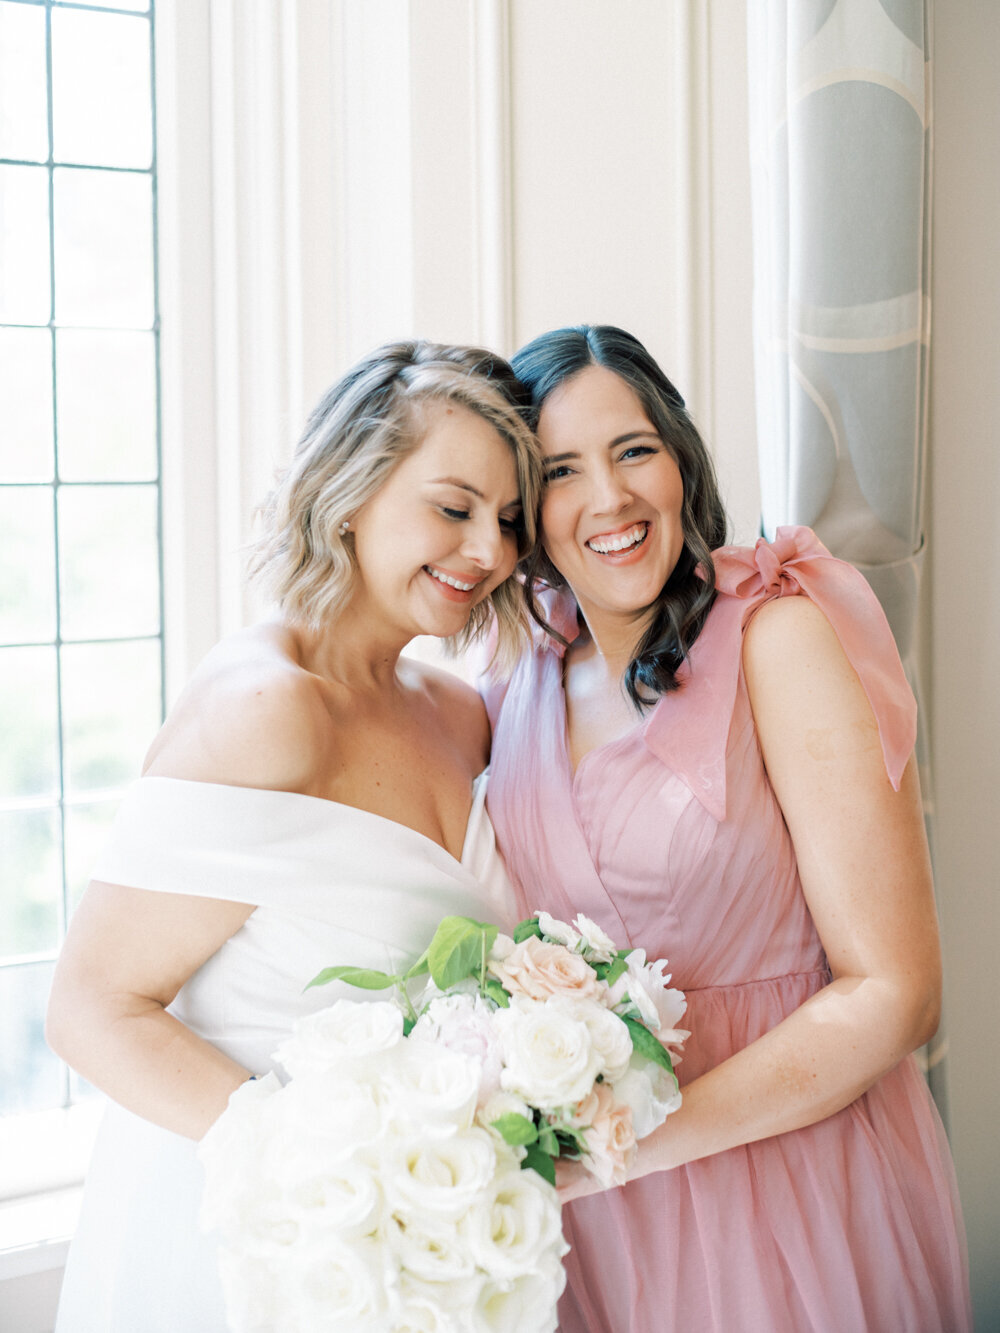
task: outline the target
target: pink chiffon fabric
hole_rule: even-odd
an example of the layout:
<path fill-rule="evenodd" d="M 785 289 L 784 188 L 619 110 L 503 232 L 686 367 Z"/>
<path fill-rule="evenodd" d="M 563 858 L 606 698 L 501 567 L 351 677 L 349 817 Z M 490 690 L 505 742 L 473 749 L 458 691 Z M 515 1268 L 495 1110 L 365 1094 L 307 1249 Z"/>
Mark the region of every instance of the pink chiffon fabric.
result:
<path fill-rule="evenodd" d="M 807 528 L 782 528 L 774 542 L 716 552 L 718 598 L 682 672 L 683 687 L 664 697 L 633 732 L 586 755 L 574 776 L 568 755 L 560 644 L 542 636 L 505 686 L 485 691 L 495 727 L 488 807 L 524 913 L 543 908 L 564 920 L 584 911 L 618 940 L 670 960 L 675 985 L 687 992 L 690 1036 L 678 1073 L 682 1086 L 767 1032 L 829 980 L 824 952 L 803 896 L 791 841 L 763 765 L 741 668 L 742 631 L 755 609 L 774 596 L 807 595 L 824 611 L 862 682 L 877 720 L 888 776 L 896 788 L 915 741 L 916 711 L 887 623 L 866 581 L 852 567 L 832 558 Z M 915 1061 L 909 1057 L 845 1110 L 811 1127 L 741 1147 L 577 1201 L 566 1209 L 569 1286 L 560 1308 L 561 1333 L 943 1333 L 971 1328 L 964 1235 L 951 1160 L 941 1124 Z M 550 621 L 570 642 L 577 632 L 574 602 L 564 593 L 549 601 Z"/>

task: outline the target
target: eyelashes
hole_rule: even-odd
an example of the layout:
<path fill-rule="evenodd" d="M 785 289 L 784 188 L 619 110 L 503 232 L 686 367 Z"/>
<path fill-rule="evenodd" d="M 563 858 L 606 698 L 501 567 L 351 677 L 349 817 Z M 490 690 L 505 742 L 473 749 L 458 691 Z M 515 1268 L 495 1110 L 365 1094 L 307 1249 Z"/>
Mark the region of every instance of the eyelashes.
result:
<path fill-rule="evenodd" d="M 499 526 L 504 532 L 519 535 L 524 529 L 523 515 L 510 518 L 501 516 L 498 520 Z M 471 511 L 446 507 L 442 507 L 441 512 L 452 521 L 459 522 L 466 521 L 471 518 Z"/>

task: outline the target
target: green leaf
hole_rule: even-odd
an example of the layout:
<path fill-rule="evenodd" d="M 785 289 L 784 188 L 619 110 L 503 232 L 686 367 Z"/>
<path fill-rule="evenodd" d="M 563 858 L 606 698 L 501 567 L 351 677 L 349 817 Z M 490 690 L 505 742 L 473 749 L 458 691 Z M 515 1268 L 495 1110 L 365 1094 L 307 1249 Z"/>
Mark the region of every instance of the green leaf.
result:
<path fill-rule="evenodd" d="M 624 959 L 619 956 L 608 965 L 604 977 L 609 986 L 614 984 L 617 979 L 625 973 L 628 969 Z"/>
<path fill-rule="evenodd" d="M 424 974 L 428 973 L 429 969 L 428 960 L 428 950 L 425 950 L 418 959 L 403 976 L 403 980 L 408 980 Z"/>
<path fill-rule="evenodd" d="M 642 1057 L 658 1064 L 673 1075 L 673 1067 L 669 1054 L 652 1032 L 637 1020 L 629 1017 L 622 1017 L 621 1021 L 625 1023 L 628 1029 L 632 1040 L 633 1050 Z M 676 1085 L 676 1075 L 674 1079 Z"/>
<path fill-rule="evenodd" d="M 555 1131 L 549 1125 L 543 1125 L 538 1134 L 538 1146 L 551 1157 L 558 1157 L 559 1153 L 559 1145 Z"/>
<path fill-rule="evenodd" d="M 587 1152 L 584 1130 L 563 1126 L 555 1130 L 556 1137 L 558 1141 L 560 1156 L 569 1155 L 583 1155 Z"/>
<path fill-rule="evenodd" d="M 554 1186 L 556 1177 L 555 1172 L 555 1161 L 551 1156 L 541 1150 L 536 1143 L 527 1148 L 527 1152 L 521 1163 L 521 1169 L 533 1169 L 549 1183 Z"/>
<path fill-rule="evenodd" d="M 417 1020 L 409 1016 L 405 1016 L 403 1023 L 403 1036 L 408 1038 Z"/>
<path fill-rule="evenodd" d="M 485 994 L 497 1004 L 501 1008 L 508 1008 L 510 1003 L 510 998 L 498 980 L 491 979 L 486 981 L 484 988 Z"/>
<path fill-rule="evenodd" d="M 442 919 L 427 951 L 428 966 L 432 979 L 439 989 L 444 990 L 479 972 L 484 949 L 488 951 L 495 939 L 499 929 L 494 925 L 479 922 L 467 917 L 451 916 Z"/>
<path fill-rule="evenodd" d="M 508 1144 L 513 1146 L 534 1144 L 538 1137 L 538 1132 L 533 1122 L 520 1114 L 513 1112 L 504 1114 L 492 1122 L 492 1127 L 497 1130 Z"/>
<path fill-rule="evenodd" d="M 325 968 L 307 984 L 305 989 L 326 984 L 338 980 L 362 989 L 377 990 L 386 989 L 396 984 L 398 978 L 378 971 L 347 965 Z"/>
<path fill-rule="evenodd" d="M 522 921 L 515 927 L 513 934 L 514 943 L 519 943 L 533 936 L 538 938 L 542 938 L 542 933 L 537 916 L 533 916 Z"/>

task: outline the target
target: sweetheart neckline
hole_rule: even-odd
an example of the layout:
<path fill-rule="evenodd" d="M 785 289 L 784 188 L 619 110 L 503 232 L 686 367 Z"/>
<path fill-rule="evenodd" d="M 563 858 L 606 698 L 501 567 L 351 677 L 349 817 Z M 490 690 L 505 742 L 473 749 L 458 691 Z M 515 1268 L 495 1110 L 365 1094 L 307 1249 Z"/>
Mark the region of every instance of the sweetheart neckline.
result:
<path fill-rule="evenodd" d="M 402 822 L 368 809 L 332 799 L 299 792 L 177 778 L 159 775 L 142 775 L 137 783 L 162 783 L 190 787 L 200 786 L 231 792 L 252 793 L 256 795 L 308 801 L 375 820 L 414 836 L 466 871 L 465 859 L 473 826 L 473 818 L 483 801 L 480 792 L 489 770 L 488 765 L 472 781 L 472 798 L 466 820 L 461 853 L 458 857 L 434 838 Z"/>

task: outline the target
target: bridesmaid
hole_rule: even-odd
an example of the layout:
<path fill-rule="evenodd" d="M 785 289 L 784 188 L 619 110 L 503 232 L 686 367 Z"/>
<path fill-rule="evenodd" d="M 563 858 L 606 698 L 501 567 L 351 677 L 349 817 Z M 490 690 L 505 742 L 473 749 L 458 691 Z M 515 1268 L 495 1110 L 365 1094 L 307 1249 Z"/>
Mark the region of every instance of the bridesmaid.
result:
<path fill-rule="evenodd" d="M 413 963 L 442 916 L 456 913 L 500 920 L 510 911 L 510 890 L 483 807 L 489 727 L 479 696 L 455 677 L 400 655 L 416 634 L 466 641 L 495 619 L 502 653 L 515 654 L 525 613 L 513 570 L 533 535 L 538 459 L 518 406 L 519 387 L 505 361 L 475 349 L 408 341 L 379 348 L 334 385 L 315 408 L 290 466 L 269 500 L 255 571 L 276 602 L 275 614 L 213 648 L 180 698 L 148 754 L 144 776 L 126 796 L 97 869 L 71 924 L 52 987 L 47 1033 L 53 1048 L 112 1099 L 99 1136 L 63 1287 L 58 1328 L 65 1333 L 220 1333 L 227 1327 L 214 1240 L 198 1230 L 201 1177 L 194 1147 L 242 1082 L 264 1071 L 296 1018 L 335 1002 L 337 987 L 302 993 L 308 979 L 335 958 L 393 971 Z"/>
<path fill-rule="evenodd" d="M 614 937 L 671 960 L 674 984 L 688 992 L 683 1106 L 639 1148 L 629 1184 L 591 1198 L 593 1178 L 572 1164 L 560 1176 L 567 1217 L 569 1286 L 559 1311 L 563 1333 L 824 1333 L 965 1331 L 970 1322 L 961 1216 L 943 1130 L 911 1053 L 932 1035 L 939 1019 L 940 971 L 937 925 L 914 759 L 915 708 L 882 610 L 860 574 L 831 557 L 807 528 L 786 528 L 751 549 L 724 546 L 726 522 L 709 457 L 676 389 L 637 340 L 616 328 L 583 326 L 546 333 L 522 349 L 512 363 L 530 393 L 544 461 L 539 547 L 525 562 L 529 605 L 541 631 L 507 684 L 487 687 L 494 727 L 489 810 L 525 913 L 542 908 L 565 920 L 582 910 Z"/>

